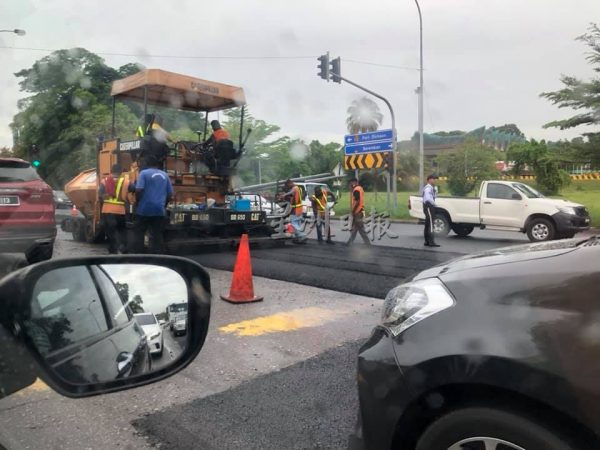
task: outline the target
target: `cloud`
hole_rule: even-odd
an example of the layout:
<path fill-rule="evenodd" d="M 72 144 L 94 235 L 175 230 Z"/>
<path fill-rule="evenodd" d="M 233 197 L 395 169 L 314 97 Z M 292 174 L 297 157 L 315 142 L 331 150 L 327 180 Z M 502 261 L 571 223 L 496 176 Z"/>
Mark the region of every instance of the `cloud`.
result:
<path fill-rule="evenodd" d="M 127 2 L 111 0 L 100 2 L 9 0 L 0 7 L 4 25 L 27 29 L 26 37 L 0 34 L 0 46 L 58 49 L 83 46 L 93 52 L 136 53 L 139 57 L 105 56 L 107 63 L 115 67 L 134 62 L 244 87 L 252 115 L 281 126 L 285 135 L 313 137 L 328 136 L 340 142 L 344 133 L 347 104 L 363 94 L 347 84 L 327 83 L 316 76 L 316 56 L 328 50 L 335 56 L 342 56 L 342 74 L 388 97 L 395 108 L 399 137 L 410 138 L 417 126 L 417 101 L 414 90 L 418 83 L 418 72 L 346 62 L 352 60 L 415 67 L 419 64 L 417 11 L 413 2 L 340 0 L 291 2 L 226 0 L 209 5 L 189 0 L 164 9 L 164 1 Z M 454 0 L 421 0 L 424 21 L 425 105 L 425 130 L 470 129 L 513 122 L 527 130 L 530 137 L 575 136 L 586 130 L 559 132 L 541 129 L 545 122 L 569 115 L 569 110 L 561 110 L 538 98 L 539 92 L 558 88 L 561 72 L 586 78 L 593 74 L 584 57 L 585 47 L 573 39 L 584 32 L 590 20 L 600 16 L 600 1 L 579 0 L 576 7 L 562 0 Z M 8 125 L 17 111 L 15 102 L 22 97 L 13 73 L 30 66 L 47 52 L 0 49 L 2 61 L 0 111 L 0 146 L 12 144 Z M 304 59 L 252 60 L 155 58 L 150 55 L 308 56 Z M 384 126 L 389 126 L 389 115 L 383 103 Z"/>

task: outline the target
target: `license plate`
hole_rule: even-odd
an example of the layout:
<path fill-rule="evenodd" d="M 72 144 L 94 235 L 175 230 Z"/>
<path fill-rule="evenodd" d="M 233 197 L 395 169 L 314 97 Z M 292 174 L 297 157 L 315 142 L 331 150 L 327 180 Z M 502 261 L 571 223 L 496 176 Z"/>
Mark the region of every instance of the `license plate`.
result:
<path fill-rule="evenodd" d="M 20 204 L 19 201 L 19 197 L 17 196 L 0 196 L 0 206 L 17 206 Z"/>

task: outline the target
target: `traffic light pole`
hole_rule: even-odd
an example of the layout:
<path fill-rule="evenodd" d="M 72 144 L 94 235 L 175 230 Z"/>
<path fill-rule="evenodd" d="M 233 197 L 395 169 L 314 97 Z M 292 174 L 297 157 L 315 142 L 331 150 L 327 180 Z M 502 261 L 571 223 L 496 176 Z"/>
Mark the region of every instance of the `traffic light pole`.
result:
<path fill-rule="evenodd" d="M 395 122 L 395 115 L 391 104 L 386 98 L 379 94 L 344 77 L 339 74 L 330 71 L 330 75 L 334 75 L 343 81 L 380 99 L 388 106 L 391 115 L 393 140 L 392 144 L 393 162 L 393 174 L 392 185 L 394 200 L 394 209 L 397 209 L 398 205 L 397 178 L 397 140 Z"/>

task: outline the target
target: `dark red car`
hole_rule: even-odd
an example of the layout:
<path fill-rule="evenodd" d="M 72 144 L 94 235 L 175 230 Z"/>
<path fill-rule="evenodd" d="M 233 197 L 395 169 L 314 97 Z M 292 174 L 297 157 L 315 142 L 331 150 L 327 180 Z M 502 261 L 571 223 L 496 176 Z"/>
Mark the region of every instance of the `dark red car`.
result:
<path fill-rule="evenodd" d="M 55 208 L 52 189 L 43 181 L 29 162 L 16 158 L 0 158 L 0 253 L 10 253 L 14 252 L 25 253 L 28 262 L 32 263 L 50 259 L 53 252 L 53 247 L 57 232 L 54 214 Z"/>

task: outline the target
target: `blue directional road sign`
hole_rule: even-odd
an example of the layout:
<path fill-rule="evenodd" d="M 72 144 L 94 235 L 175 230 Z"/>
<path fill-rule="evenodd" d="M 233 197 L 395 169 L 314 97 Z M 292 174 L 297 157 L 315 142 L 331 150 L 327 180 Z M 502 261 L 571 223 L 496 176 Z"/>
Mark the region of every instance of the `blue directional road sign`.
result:
<path fill-rule="evenodd" d="M 392 150 L 393 134 L 392 130 L 379 130 L 379 131 L 349 135 L 345 135 L 345 154 L 348 155 L 363 153 L 367 153 L 386 152 Z"/>

